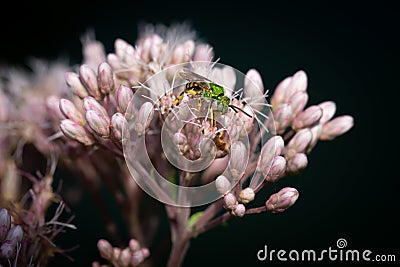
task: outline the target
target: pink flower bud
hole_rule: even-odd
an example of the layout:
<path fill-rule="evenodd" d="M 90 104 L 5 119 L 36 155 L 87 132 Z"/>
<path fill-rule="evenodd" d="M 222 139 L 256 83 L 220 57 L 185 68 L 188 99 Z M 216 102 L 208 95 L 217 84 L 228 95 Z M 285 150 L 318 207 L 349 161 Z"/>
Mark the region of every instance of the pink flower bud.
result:
<path fill-rule="evenodd" d="M 237 200 L 235 196 L 231 193 L 229 193 L 224 196 L 224 205 L 223 205 L 225 209 L 231 209 L 237 204 Z"/>
<path fill-rule="evenodd" d="M 310 153 L 313 148 L 314 148 L 317 143 L 322 132 L 322 128 L 323 126 L 322 124 L 318 124 L 316 125 L 310 129 L 312 134 L 312 139 L 308 147 L 307 148 L 306 153 Z"/>
<path fill-rule="evenodd" d="M 239 217 L 243 217 L 245 214 L 246 209 L 244 205 L 242 204 L 238 204 L 236 205 L 232 208 L 231 213 L 234 216 Z"/>
<path fill-rule="evenodd" d="M 312 126 L 319 122 L 319 121 L 322 116 L 322 110 L 319 106 L 315 105 L 309 107 L 305 110 L 296 116 L 292 123 L 292 128 L 295 130 L 311 127 Z"/>
<path fill-rule="evenodd" d="M 139 136 L 143 135 L 148 127 L 153 117 L 154 113 L 154 109 L 152 103 L 148 102 L 145 102 L 141 107 L 138 113 L 135 124 L 135 130 Z"/>
<path fill-rule="evenodd" d="M 128 123 L 124 116 L 120 113 L 116 113 L 112 116 L 111 121 L 111 133 L 114 139 L 118 141 L 122 141 L 122 138 L 127 138 L 129 133 L 128 128 Z"/>
<path fill-rule="evenodd" d="M 60 126 L 61 130 L 65 136 L 71 139 L 79 142 L 87 146 L 92 145 L 94 142 L 93 137 L 89 136 L 85 129 L 80 125 L 73 121 L 68 119 L 66 119 L 61 121 Z"/>
<path fill-rule="evenodd" d="M 93 110 L 88 110 L 85 115 L 87 122 L 91 129 L 98 135 L 103 138 L 108 138 L 110 134 L 110 125 L 109 118 L 104 117 L 104 116 L 97 112 Z"/>
<path fill-rule="evenodd" d="M 294 188 L 287 187 L 282 189 L 279 192 L 272 195 L 270 197 L 266 202 L 267 211 L 268 210 L 272 212 L 272 213 L 276 213 L 283 212 L 294 204 L 298 198 L 299 194 L 297 190 Z"/>
<path fill-rule="evenodd" d="M 112 68 L 112 69 L 117 70 L 124 68 L 120 61 L 117 55 L 112 53 L 111 53 L 107 55 L 107 61 Z M 117 73 L 117 76 L 122 76 L 120 75 L 124 73 Z"/>
<path fill-rule="evenodd" d="M 324 124 L 330 120 L 334 115 L 336 111 L 336 106 L 335 102 L 331 101 L 326 101 L 324 102 L 319 104 L 318 106 L 322 109 L 323 113 L 322 118 L 321 116 L 320 123 L 323 124 Z"/>
<path fill-rule="evenodd" d="M 117 103 L 119 110 L 124 115 L 130 102 L 133 96 L 133 93 L 131 89 L 124 85 L 122 83 L 118 88 L 116 92 L 116 97 Z"/>
<path fill-rule="evenodd" d="M 84 85 L 81 82 L 78 74 L 71 72 L 67 72 L 65 75 L 66 82 L 69 87 L 74 94 L 79 96 L 81 98 L 88 96 L 88 92 Z"/>
<path fill-rule="evenodd" d="M 353 117 L 346 115 L 342 116 L 340 116 L 328 122 L 323 125 L 322 132 L 320 138 L 320 140 L 331 140 L 345 133 L 352 128 L 354 124 L 354 120 Z"/>
<path fill-rule="evenodd" d="M 124 62 L 129 65 L 131 65 L 135 63 L 135 50 L 132 45 L 121 39 L 117 39 L 115 42 L 115 51 L 117 56 Z"/>
<path fill-rule="evenodd" d="M 238 200 L 240 203 L 247 204 L 252 201 L 253 201 L 255 197 L 255 193 L 253 189 L 249 187 L 244 189 L 240 192 Z"/>
<path fill-rule="evenodd" d="M 114 91 L 114 75 L 111 67 L 108 63 L 104 62 L 98 66 L 98 85 L 100 89 L 101 93 L 107 95 Z"/>
<path fill-rule="evenodd" d="M 231 151 L 231 157 L 229 162 L 229 166 L 233 179 L 236 180 L 240 179 L 244 172 L 246 168 L 246 165 L 248 161 L 248 152 L 244 144 L 240 141 L 235 141 L 231 146 L 230 153 Z"/>
<path fill-rule="evenodd" d="M 272 165 L 269 172 L 266 177 L 266 180 L 271 182 L 275 182 L 285 173 L 286 167 L 286 161 L 284 157 L 280 156 L 276 156 L 273 161 Z"/>
<path fill-rule="evenodd" d="M 129 242 L 129 249 L 133 252 L 138 251 L 140 249 L 140 245 L 138 241 L 134 239 L 131 239 Z"/>
<path fill-rule="evenodd" d="M 295 93 L 294 93 L 289 100 L 290 105 L 291 103 L 293 113 L 292 116 L 295 117 L 302 111 L 306 105 L 308 100 L 308 96 L 307 92 L 300 91 Z"/>
<path fill-rule="evenodd" d="M 262 110 L 264 106 L 260 104 L 265 104 L 265 99 L 266 98 L 262 97 L 264 93 L 264 87 L 263 82 L 261 76 L 258 71 L 254 69 L 250 69 L 246 74 L 245 80 L 244 83 L 244 94 L 246 98 L 251 98 L 250 102 L 255 105 L 252 107 L 260 111 Z"/>
<path fill-rule="evenodd" d="M 150 253 L 148 249 L 147 248 L 143 248 L 133 253 L 131 259 L 131 265 L 133 266 L 137 266 L 141 263 L 148 257 L 149 257 Z"/>
<path fill-rule="evenodd" d="M 289 173 L 296 174 L 298 173 L 307 167 L 308 163 L 308 160 L 306 154 L 302 153 L 296 153 L 288 162 L 287 166 L 287 170 Z"/>
<path fill-rule="evenodd" d="M 201 44 L 196 47 L 195 52 L 193 57 L 193 61 L 211 61 L 214 56 L 213 48 L 211 46 L 203 44 Z"/>
<path fill-rule="evenodd" d="M 293 77 L 287 77 L 277 85 L 271 98 L 271 103 L 273 110 L 277 110 L 275 109 L 281 104 L 285 102 L 286 92 L 287 89 L 291 82 L 292 78 Z"/>
<path fill-rule="evenodd" d="M 289 159 L 295 155 L 296 153 L 300 153 L 305 152 L 310 143 L 312 139 L 312 134 L 310 130 L 311 129 L 306 128 L 297 132 L 294 136 L 290 141 L 285 149 L 284 153 L 287 159 Z"/>
<path fill-rule="evenodd" d="M 130 248 L 127 248 L 123 250 L 122 251 L 118 261 L 120 265 L 118 266 L 123 267 L 128 267 L 130 263 L 131 259 L 131 253 L 129 249 Z"/>
<path fill-rule="evenodd" d="M 293 75 L 293 76 L 290 83 L 287 88 L 285 92 L 285 102 L 289 101 L 290 98 L 297 92 L 302 91 L 300 92 L 305 92 L 307 88 L 307 76 L 305 72 L 301 70 L 297 72 Z"/>
<path fill-rule="evenodd" d="M 4 240 L 5 236 L 6 237 L 11 225 L 11 217 L 7 210 L 8 209 L 2 208 L 0 211 L 0 242 Z"/>
<path fill-rule="evenodd" d="M 227 178 L 225 176 L 221 175 L 220 176 L 219 175 L 215 181 L 215 184 L 218 192 L 223 195 L 225 195 L 227 193 L 231 190 L 231 184 Z"/>
<path fill-rule="evenodd" d="M 292 119 L 292 114 L 293 114 L 291 105 L 287 103 L 282 103 L 284 104 L 279 105 L 276 111 L 274 112 L 275 126 L 277 134 L 282 134 L 290 124 L 290 123 Z"/>
<path fill-rule="evenodd" d="M 98 87 L 97 81 L 97 77 L 95 71 L 91 69 L 88 65 L 84 64 L 80 67 L 79 71 L 80 79 L 82 83 L 85 87 L 90 95 L 94 97 L 95 99 L 100 100 L 104 97 L 100 91 Z"/>
<path fill-rule="evenodd" d="M 97 246 L 100 253 L 101 257 L 107 260 L 111 260 L 113 256 L 113 248 L 110 243 L 106 240 L 105 239 L 101 239 L 97 242 Z"/>
<path fill-rule="evenodd" d="M 273 158 L 276 156 L 281 155 L 282 152 L 284 148 L 284 142 L 282 138 L 282 137 L 277 135 L 270 138 L 263 146 L 260 153 L 259 160 L 257 166 L 257 171 L 262 172 L 265 177 L 269 172 L 272 164 Z"/>
<path fill-rule="evenodd" d="M 60 110 L 65 117 L 83 126 L 87 123 L 86 122 L 83 116 L 76 107 L 73 102 L 67 99 L 61 99 L 59 103 L 59 106 Z"/>
<path fill-rule="evenodd" d="M 108 114 L 106 110 L 97 100 L 90 96 L 83 98 L 83 107 L 85 111 L 93 110 L 100 114 L 106 118 L 108 118 Z"/>

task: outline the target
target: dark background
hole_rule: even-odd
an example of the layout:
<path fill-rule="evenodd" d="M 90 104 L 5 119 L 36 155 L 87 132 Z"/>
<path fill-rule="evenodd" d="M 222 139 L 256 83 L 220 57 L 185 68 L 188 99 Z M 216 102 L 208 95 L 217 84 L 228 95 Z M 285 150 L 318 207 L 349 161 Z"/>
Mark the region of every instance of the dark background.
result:
<path fill-rule="evenodd" d="M 326 249 L 330 246 L 335 248 L 337 238 L 346 238 L 349 249 L 371 249 L 374 253 L 393 254 L 400 260 L 398 205 L 399 201 L 398 147 L 396 137 L 398 121 L 397 98 L 399 87 L 398 64 L 394 58 L 399 47 L 395 39 L 399 32 L 397 9 L 383 2 L 357 5 L 326 3 L 316 5 L 288 2 L 259 5 L 249 1 L 222 3 L 199 1 L 189 1 L 180 3 L 147 1 L 132 1 L 125 3 L 117 1 L 79 3 L 68 1 L 40 4 L 33 1 L 26 3 L 12 3 L 9 8 L 2 7 L 0 50 L 0 63 L 24 64 L 29 56 L 51 59 L 68 58 L 73 65 L 81 60 L 80 36 L 89 28 L 95 29 L 97 39 L 104 43 L 107 52 L 112 52 L 115 39 L 122 38 L 133 44 L 137 36 L 137 24 L 141 22 L 157 23 L 190 22 L 201 39 L 214 47 L 216 56 L 221 58 L 221 62 L 235 67 L 243 72 L 250 68 L 257 68 L 263 76 L 265 87 L 271 90 L 284 78 L 300 69 L 305 70 L 309 78 L 309 105 L 333 99 L 338 105 L 337 115 L 350 114 L 355 118 L 355 126 L 349 133 L 331 142 L 321 142 L 309 156 L 309 167 L 302 175 L 286 178 L 275 187 L 257 195 L 257 201 L 263 202 L 269 194 L 284 186 L 293 186 L 299 189 L 300 197 L 295 206 L 280 215 L 265 214 L 249 216 L 229 222 L 229 227 L 220 227 L 193 240 L 183 266 L 213 266 L 216 262 L 229 266 L 267 266 L 268 262 L 257 262 L 255 253 L 266 245 L 271 249 Z M 95 243 L 104 230 L 89 198 L 85 196 L 86 203 L 74 208 L 78 230 L 65 236 L 59 243 L 71 244 L 71 240 L 81 245 L 80 249 L 69 254 L 76 259 L 72 266 L 90 266 L 90 262 L 99 258 Z M 52 266 L 70 265 L 66 260 L 58 258 Z M 275 260 L 273 266 L 286 266 Z"/>

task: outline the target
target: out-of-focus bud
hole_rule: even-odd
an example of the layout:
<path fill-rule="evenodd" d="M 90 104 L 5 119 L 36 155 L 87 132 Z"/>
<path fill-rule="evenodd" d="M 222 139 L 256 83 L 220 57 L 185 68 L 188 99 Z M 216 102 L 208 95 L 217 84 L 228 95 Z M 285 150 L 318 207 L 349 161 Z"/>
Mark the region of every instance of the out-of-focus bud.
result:
<path fill-rule="evenodd" d="M 66 72 L 65 77 L 67 85 L 68 85 L 73 93 L 83 99 L 89 95 L 87 90 L 79 78 L 79 75 L 75 73 L 71 72 Z"/>
<path fill-rule="evenodd" d="M 11 259 L 15 256 L 16 250 L 15 245 L 13 245 L 9 243 L 3 243 L 0 248 L 0 258 Z"/>
<path fill-rule="evenodd" d="M 120 257 L 118 261 L 119 262 L 121 267 L 128 267 L 130 263 L 131 259 L 131 253 L 129 249 L 130 248 L 124 248 L 126 249 L 122 250 Z"/>
<path fill-rule="evenodd" d="M 288 86 L 286 91 L 285 92 L 285 102 L 289 101 L 290 98 L 297 92 L 302 91 L 300 92 L 305 92 L 307 88 L 307 85 L 308 81 L 306 73 L 302 70 L 300 70 L 294 74 L 289 85 Z"/>
<path fill-rule="evenodd" d="M 134 54 L 135 56 L 135 50 L 132 45 L 121 39 L 117 39 L 115 42 L 115 51 L 117 55 L 121 60 L 129 65 L 131 65 L 135 63 L 135 59 Z"/>
<path fill-rule="evenodd" d="M 7 234 L 10 229 L 11 223 L 11 217 L 7 210 L 8 209 L 2 208 L 0 211 L 0 242 L 3 241 Z"/>
<path fill-rule="evenodd" d="M 354 120 L 353 117 L 347 115 L 343 115 L 336 118 L 328 122 L 323 125 L 322 132 L 320 138 L 320 140 L 331 140 L 345 133 L 352 128 L 354 124 Z"/>
<path fill-rule="evenodd" d="M 83 98 L 83 107 L 85 111 L 93 110 L 100 114 L 106 118 L 108 118 L 108 114 L 105 108 L 94 98 L 90 96 Z"/>
<path fill-rule="evenodd" d="M 178 64 L 182 62 L 183 62 L 184 58 L 184 49 L 183 45 L 179 45 L 173 50 L 172 57 L 172 64 Z"/>
<path fill-rule="evenodd" d="M 109 118 L 105 118 L 104 116 L 97 112 L 93 110 L 88 110 L 85 115 L 87 122 L 91 129 L 98 135 L 103 138 L 108 138 L 110 134 L 110 123 Z"/>
<path fill-rule="evenodd" d="M 291 104 L 292 110 L 292 116 L 295 117 L 302 111 L 306 105 L 308 100 L 308 96 L 307 92 L 300 91 L 293 94 L 290 99 L 289 102 Z"/>
<path fill-rule="evenodd" d="M 301 153 L 305 152 L 309 145 L 312 139 L 312 134 L 310 129 L 306 128 L 297 132 L 289 142 L 284 152 L 285 156 L 288 160 L 293 157 L 296 153 Z"/>
<path fill-rule="evenodd" d="M 112 259 L 119 259 L 121 255 L 121 249 L 117 247 L 113 247 L 112 250 L 113 248 L 112 253 Z"/>
<path fill-rule="evenodd" d="M 83 126 L 87 123 L 86 122 L 83 116 L 76 107 L 73 102 L 67 99 L 61 99 L 59 103 L 59 106 L 60 110 L 65 117 Z"/>
<path fill-rule="evenodd" d="M 265 107 L 261 104 L 264 104 L 266 99 L 265 100 L 264 93 L 264 87 L 263 82 L 261 76 L 258 71 L 254 69 L 250 69 L 246 74 L 244 84 L 244 94 L 246 98 L 250 98 L 249 102 L 251 102 L 253 108 L 258 110 L 260 111 Z"/>
<path fill-rule="evenodd" d="M 81 66 L 79 70 L 80 79 L 82 83 L 85 87 L 90 95 L 94 97 L 95 99 L 99 100 L 103 99 L 103 95 L 100 91 L 97 82 L 97 77 L 95 71 L 91 69 L 88 65 L 85 64 L 81 65 Z"/>
<path fill-rule="evenodd" d="M 272 195 L 270 197 L 266 202 L 267 211 L 268 210 L 272 212 L 272 213 L 276 213 L 283 212 L 294 204 L 298 198 L 299 194 L 297 190 L 294 188 L 288 187 L 282 188 L 279 192 Z"/>
<path fill-rule="evenodd" d="M 8 120 L 8 116 L 9 114 L 8 110 L 9 106 L 8 103 L 9 101 L 7 96 L 3 93 L 1 87 L 0 90 L 0 122 L 4 122 Z"/>
<path fill-rule="evenodd" d="M 112 116 L 111 121 L 111 133 L 113 138 L 118 141 L 122 141 L 122 137 L 123 138 L 127 139 L 129 133 L 128 128 L 128 123 L 124 116 L 120 113 L 116 113 Z"/>
<path fill-rule="evenodd" d="M 245 145 L 240 141 L 236 141 L 231 145 L 230 154 L 231 152 L 231 157 L 229 162 L 229 166 L 232 176 L 233 180 L 237 180 L 241 178 L 246 168 L 246 167 L 248 160 L 248 152 Z"/>
<path fill-rule="evenodd" d="M 154 109 L 152 103 L 148 102 L 145 102 L 141 107 L 138 113 L 135 124 L 135 130 L 139 136 L 143 135 L 148 127 L 153 117 L 154 113 Z"/>
<path fill-rule="evenodd" d="M 107 56 L 107 61 L 114 70 L 118 70 L 123 68 L 123 66 L 120 61 L 117 55 L 112 53 L 109 53 Z M 121 76 L 121 73 L 118 73 L 117 76 Z"/>
<path fill-rule="evenodd" d="M 140 245 L 138 241 L 135 239 L 131 239 L 129 242 L 129 249 L 133 252 L 134 252 L 140 249 Z"/>
<path fill-rule="evenodd" d="M 312 127 L 313 125 L 317 124 L 322 116 L 322 110 L 319 106 L 315 105 L 309 107 L 305 110 L 296 116 L 292 123 L 292 128 L 295 130 Z"/>
<path fill-rule="evenodd" d="M 278 108 L 279 105 L 285 102 L 286 92 L 287 89 L 291 82 L 292 78 L 293 77 L 287 77 L 277 85 L 271 98 L 271 102 L 272 108 L 274 111 Z"/>
<path fill-rule="evenodd" d="M 100 253 L 101 257 L 107 260 L 111 260 L 113 256 L 113 248 L 111 244 L 106 240 L 105 239 L 101 239 L 97 242 L 97 246 Z"/>
<path fill-rule="evenodd" d="M 252 201 L 253 201 L 255 197 L 255 193 L 253 189 L 249 187 L 244 189 L 240 192 L 238 200 L 240 203 L 247 204 Z"/>
<path fill-rule="evenodd" d="M 257 166 L 257 171 L 262 172 L 265 177 L 269 172 L 272 164 L 273 158 L 276 156 L 281 155 L 284 148 L 284 142 L 282 138 L 282 137 L 277 135 L 270 138 L 263 146 L 260 153 L 259 160 Z"/>
<path fill-rule="evenodd" d="M 273 161 L 272 165 L 269 172 L 266 177 L 266 180 L 270 182 L 275 182 L 285 173 L 286 167 L 286 161 L 284 157 L 280 156 L 276 156 Z"/>
<path fill-rule="evenodd" d="M 4 242 L 4 243 L 8 243 L 14 246 L 22 241 L 23 235 L 23 231 L 21 226 L 19 225 L 15 225 L 17 226 L 14 226 L 9 230 L 6 238 Z"/>
<path fill-rule="evenodd" d="M 98 66 L 98 85 L 101 92 L 102 93 L 106 95 L 110 94 L 114 89 L 114 75 L 111 67 L 108 63 L 104 62 Z"/>
<path fill-rule="evenodd" d="M 187 40 L 183 45 L 184 52 L 184 56 L 183 61 L 189 61 L 192 57 L 194 53 L 195 49 L 195 44 L 193 40 Z"/>
<path fill-rule="evenodd" d="M 130 102 L 133 96 L 133 93 L 131 89 L 124 85 L 122 83 L 118 88 L 116 92 L 116 97 L 117 103 L 119 110 L 124 115 Z"/>
<path fill-rule="evenodd" d="M 215 181 L 215 185 L 217 189 L 217 190 L 220 194 L 224 195 L 230 191 L 231 189 L 231 184 L 227 178 L 225 176 L 221 175 L 220 176 L 219 175 Z"/>
<path fill-rule="evenodd" d="M 65 136 L 69 138 L 79 142 L 87 146 L 94 144 L 94 141 L 92 137 L 88 135 L 88 134 L 84 128 L 80 125 L 73 121 L 68 119 L 66 119 L 61 121 L 60 126 L 61 130 Z"/>
<path fill-rule="evenodd" d="M 308 160 L 306 154 L 302 153 L 297 153 L 288 161 L 287 166 L 287 172 L 294 174 L 296 174 L 298 173 L 307 167 L 308 164 Z"/>
<path fill-rule="evenodd" d="M 137 266 L 141 263 L 148 257 L 149 257 L 150 253 L 148 249 L 147 248 L 143 248 L 139 250 L 135 252 L 134 252 L 131 258 L 131 262 L 130 262 L 132 266 Z"/>
<path fill-rule="evenodd" d="M 195 52 L 193 57 L 193 61 L 211 61 L 214 56 L 213 48 L 208 45 L 202 44 L 201 44 L 196 47 Z"/>
<path fill-rule="evenodd" d="M 1 176 L 0 185 L 0 191 L 1 197 L 3 201 L 12 203 L 18 200 L 21 192 L 21 176 L 18 174 L 17 169 L 16 162 L 12 159 L 6 159 L 3 163 L 5 168 L 1 171 L 4 171 L 2 178 Z"/>
<path fill-rule="evenodd" d="M 231 209 L 238 203 L 236 197 L 231 193 L 229 193 L 224 196 L 224 203 L 223 205 L 225 209 Z"/>
<path fill-rule="evenodd" d="M 93 69 L 97 67 L 99 64 L 105 60 L 105 49 L 102 43 L 98 41 L 95 40 L 95 37 L 93 32 L 89 32 L 87 33 L 81 37 L 82 46 L 82 52 L 84 59 L 84 63 L 89 65 Z"/>
<path fill-rule="evenodd" d="M 238 204 L 234 206 L 231 211 L 231 214 L 236 217 L 243 217 L 245 214 L 246 209 L 244 205 L 242 204 Z"/>
<path fill-rule="evenodd" d="M 180 132 L 176 133 L 175 133 L 173 137 L 174 144 L 179 145 L 185 145 L 187 143 L 187 139 L 186 135 Z"/>
<path fill-rule="evenodd" d="M 274 114 L 274 118 L 275 126 L 277 134 L 282 134 L 290 124 L 290 123 L 292 119 L 292 108 L 290 104 L 288 103 L 284 103 L 280 105 L 279 106 Z"/>
<path fill-rule="evenodd" d="M 336 111 L 336 106 L 335 102 L 331 101 L 326 101 L 324 102 L 319 104 L 318 106 L 322 109 L 323 113 L 322 118 L 321 116 L 320 123 L 323 124 L 324 124 L 330 120 L 334 115 Z"/>
<path fill-rule="evenodd" d="M 323 126 L 322 124 L 318 124 L 316 125 L 310 129 L 312 134 L 312 139 L 310 143 L 307 148 L 306 153 L 310 153 L 313 148 L 314 148 L 317 143 L 322 132 L 322 128 Z"/>

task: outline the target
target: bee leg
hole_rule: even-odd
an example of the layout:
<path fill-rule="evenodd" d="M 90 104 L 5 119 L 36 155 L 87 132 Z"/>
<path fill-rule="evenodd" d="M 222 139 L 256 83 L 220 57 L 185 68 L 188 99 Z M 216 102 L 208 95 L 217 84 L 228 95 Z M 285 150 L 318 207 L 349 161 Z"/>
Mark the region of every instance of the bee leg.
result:
<path fill-rule="evenodd" d="M 214 115 L 212 107 L 210 107 L 210 115 L 211 125 L 212 127 L 216 126 L 216 123 L 214 119 Z"/>
<path fill-rule="evenodd" d="M 199 97 L 198 102 L 198 111 L 200 114 L 201 104 L 202 106 L 201 100 Z"/>
<path fill-rule="evenodd" d="M 185 93 L 185 91 L 183 91 L 175 100 L 173 103 L 174 106 L 177 106 L 183 98 L 183 97 Z"/>

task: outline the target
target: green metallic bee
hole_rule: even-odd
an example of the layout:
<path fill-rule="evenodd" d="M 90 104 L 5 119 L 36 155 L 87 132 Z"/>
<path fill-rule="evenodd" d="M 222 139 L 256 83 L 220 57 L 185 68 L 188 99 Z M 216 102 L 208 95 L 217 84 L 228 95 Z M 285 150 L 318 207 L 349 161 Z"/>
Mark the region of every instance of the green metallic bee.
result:
<path fill-rule="evenodd" d="M 219 85 L 200 75 L 190 71 L 188 69 L 184 69 L 180 71 L 180 76 L 184 79 L 188 81 L 185 86 L 185 90 L 180 93 L 175 100 L 173 104 L 176 106 L 180 103 L 183 98 L 185 94 L 195 95 L 198 96 L 202 96 L 206 98 L 215 100 L 219 101 L 219 105 L 218 109 L 225 114 L 230 106 L 236 113 L 240 111 L 252 119 L 252 116 L 240 108 L 229 103 L 231 102 L 230 98 L 224 95 L 224 88 L 220 85 Z M 210 108 L 211 120 L 214 124 L 213 113 L 212 108 Z M 200 109 L 201 102 L 199 102 L 199 107 Z"/>

